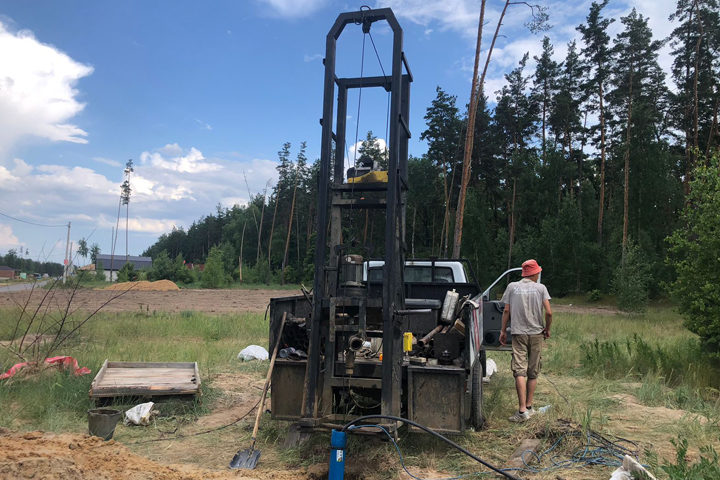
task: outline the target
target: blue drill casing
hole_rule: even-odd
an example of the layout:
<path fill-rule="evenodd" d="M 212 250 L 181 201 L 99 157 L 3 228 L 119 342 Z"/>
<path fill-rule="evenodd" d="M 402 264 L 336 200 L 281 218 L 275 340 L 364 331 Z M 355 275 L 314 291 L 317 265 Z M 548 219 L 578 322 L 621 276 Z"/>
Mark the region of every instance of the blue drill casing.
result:
<path fill-rule="evenodd" d="M 345 460 L 345 449 L 347 441 L 347 436 L 345 432 L 336 430 L 333 429 L 331 433 L 331 452 L 330 456 L 328 480 L 343 480 L 344 476 Z"/>

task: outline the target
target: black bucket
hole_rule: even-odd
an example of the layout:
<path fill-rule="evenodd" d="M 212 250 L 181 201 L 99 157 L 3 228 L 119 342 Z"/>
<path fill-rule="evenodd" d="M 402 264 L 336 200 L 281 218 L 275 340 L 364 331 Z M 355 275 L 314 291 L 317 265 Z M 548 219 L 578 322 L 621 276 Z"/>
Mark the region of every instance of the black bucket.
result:
<path fill-rule="evenodd" d="M 113 437 L 114 431 L 117 423 L 122 417 L 122 412 L 116 409 L 104 408 L 97 408 L 88 410 L 88 422 L 90 435 L 100 437 L 107 441 Z"/>

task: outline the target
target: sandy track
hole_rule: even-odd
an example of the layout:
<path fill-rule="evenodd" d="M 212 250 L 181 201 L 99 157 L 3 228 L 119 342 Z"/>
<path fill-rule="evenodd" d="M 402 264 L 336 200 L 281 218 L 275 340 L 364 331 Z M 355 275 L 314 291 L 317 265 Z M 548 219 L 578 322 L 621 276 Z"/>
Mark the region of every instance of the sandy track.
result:
<path fill-rule="evenodd" d="M 209 313 L 264 312 L 271 298 L 300 295 L 301 291 L 291 290 L 252 289 L 198 290 L 185 289 L 177 291 L 133 291 L 123 292 L 100 290 L 81 289 L 74 292 L 71 305 L 71 310 L 93 311 L 108 302 L 101 310 L 108 312 L 137 311 L 149 312 L 156 311 L 178 312 L 185 311 L 197 311 Z M 33 292 L 0 292 L 0 308 L 16 308 L 27 303 L 31 308 L 38 305 L 47 293 L 48 297 L 45 301 L 53 308 L 65 308 L 73 292 L 68 290 L 54 290 L 49 293 L 45 290 L 37 290 Z"/>

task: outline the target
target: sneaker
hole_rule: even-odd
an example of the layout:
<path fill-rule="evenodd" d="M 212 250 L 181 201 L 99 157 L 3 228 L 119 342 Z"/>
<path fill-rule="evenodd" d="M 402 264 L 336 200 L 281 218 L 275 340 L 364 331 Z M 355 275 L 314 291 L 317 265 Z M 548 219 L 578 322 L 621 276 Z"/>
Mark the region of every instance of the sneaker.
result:
<path fill-rule="evenodd" d="M 511 422 L 517 423 L 521 423 L 526 421 L 530 419 L 530 415 L 527 411 L 523 412 L 516 411 L 515 414 L 507 419 Z"/>
<path fill-rule="evenodd" d="M 526 412 L 529 416 L 530 417 L 534 416 L 537 412 L 534 410 L 532 406 L 528 406 L 526 410 Z"/>

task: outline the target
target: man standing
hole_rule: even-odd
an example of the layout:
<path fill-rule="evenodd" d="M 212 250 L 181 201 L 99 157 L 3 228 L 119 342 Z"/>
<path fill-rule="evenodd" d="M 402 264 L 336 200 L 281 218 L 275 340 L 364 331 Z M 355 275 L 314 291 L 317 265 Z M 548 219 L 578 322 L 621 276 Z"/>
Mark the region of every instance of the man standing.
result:
<path fill-rule="evenodd" d="M 550 337 L 550 329 L 552 321 L 552 313 L 549 300 L 551 298 L 546 287 L 537 281 L 542 270 L 535 259 L 530 259 L 522 264 L 522 280 L 509 284 L 502 298 L 505 308 L 503 312 L 501 332 L 499 341 L 504 346 L 507 338 L 506 331 L 509 321 L 511 321 L 512 347 L 512 358 L 511 367 L 514 375 L 519 407 L 517 412 L 508 419 L 512 422 L 524 422 L 534 414 L 533 399 L 541 364 L 541 353 L 544 340 Z M 543 307 L 545 312 L 543 321 Z"/>

